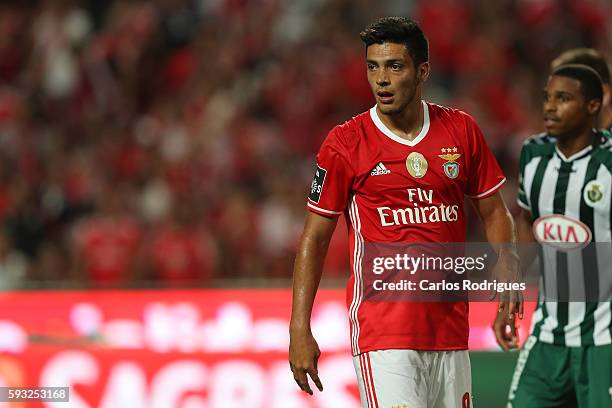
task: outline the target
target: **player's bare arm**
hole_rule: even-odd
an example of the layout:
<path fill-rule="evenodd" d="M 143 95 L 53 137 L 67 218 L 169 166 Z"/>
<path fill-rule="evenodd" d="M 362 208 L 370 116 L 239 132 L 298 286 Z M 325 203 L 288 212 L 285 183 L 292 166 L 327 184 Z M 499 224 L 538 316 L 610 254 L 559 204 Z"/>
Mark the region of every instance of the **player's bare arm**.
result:
<path fill-rule="evenodd" d="M 534 245 L 528 245 L 535 242 L 532 226 L 532 215 L 530 211 L 521 208 L 519 215 L 516 218 L 516 225 L 519 244 L 524 244 L 519 246 L 519 254 L 522 270 L 526 270 L 534 261 L 537 255 L 536 246 Z"/>
<path fill-rule="evenodd" d="M 516 236 L 514 222 L 511 215 L 504 202 L 500 191 L 486 198 L 478 200 L 474 200 L 474 204 L 483 222 L 487 239 L 496 251 L 498 255 L 498 261 L 496 267 L 496 278 L 505 282 L 518 282 L 520 277 L 519 268 L 518 255 L 516 251 Z M 510 291 L 507 296 L 500 298 L 499 309 L 500 313 L 504 311 L 509 319 L 513 319 L 515 313 L 519 313 L 519 318 L 523 318 L 523 302 L 520 292 L 516 291 Z"/>
<path fill-rule="evenodd" d="M 337 217 L 325 217 L 312 212 L 308 212 L 303 233 L 301 237 L 294 267 L 293 282 L 293 298 L 290 328 L 289 362 L 295 380 L 302 390 L 312 395 L 312 391 L 308 382 L 308 375 L 320 391 L 324 390 L 318 377 L 317 362 L 320 355 L 319 347 L 311 332 L 310 321 L 314 300 L 322 274 L 322 268 L 332 235 L 337 223 Z"/>
<path fill-rule="evenodd" d="M 502 311 L 498 311 L 496 318 L 492 326 L 495 336 L 497 342 L 504 351 L 508 351 L 519 347 L 519 342 L 516 333 L 516 324 L 514 319 L 509 319 L 507 314 Z M 516 220 L 516 225 L 518 237 L 518 242 L 524 244 L 530 243 L 534 241 L 531 222 L 532 216 L 530 212 L 522 208 Z M 519 255 L 522 269 L 525 270 L 534 260 L 536 255 L 534 246 L 530 245 L 521 245 L 519 248 Z"/>

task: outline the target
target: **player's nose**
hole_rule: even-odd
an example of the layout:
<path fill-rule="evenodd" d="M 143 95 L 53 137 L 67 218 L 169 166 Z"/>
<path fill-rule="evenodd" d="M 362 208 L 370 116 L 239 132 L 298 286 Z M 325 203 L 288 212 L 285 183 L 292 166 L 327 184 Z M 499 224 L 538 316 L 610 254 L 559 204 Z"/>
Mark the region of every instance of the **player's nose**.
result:
<path fill-rule="evenodd" d="M 555 103 L 551 100 L 545 100 L 543 104 L 544 112 L 555 112 L 557 109 L 557 107 Z"/>
<path fill-rule="evenodd" d="M 376 80 L 377 85 L 381 86 L 388 85 L 390 82 L 389 77 L 385 71 L 386 70 L 380 70 L 379 74 L 377 75 Z"/>

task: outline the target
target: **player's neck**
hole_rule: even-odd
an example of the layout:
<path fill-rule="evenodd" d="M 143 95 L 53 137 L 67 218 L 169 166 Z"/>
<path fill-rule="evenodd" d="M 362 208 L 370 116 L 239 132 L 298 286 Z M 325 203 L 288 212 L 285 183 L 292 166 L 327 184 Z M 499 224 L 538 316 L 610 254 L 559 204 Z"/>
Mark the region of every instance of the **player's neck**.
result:
<path fill-rule="evenodd" d="M 417 95 L 411 103 L 402 111 L 395 114 L 383 114 L 378 107 L 376 108 L 378 116 L 385 126 L 390 129 L 393 133 L 402 138 L 410 141 L 416 138 L 422 130 L 424 113 L 420 95 Z"/>
<path fill-rule="evenodd" d="M 570 157 L 586 148 L 588 146 L 592 145 L 594 140 L 595 134 L 592 129 L 592 127 L 588 127 L 583 130 L 575 137 L 570 136 L 562 137 L 558 137 L 556 143 L 558 148 L 563 154 L 566 158 Z"/>

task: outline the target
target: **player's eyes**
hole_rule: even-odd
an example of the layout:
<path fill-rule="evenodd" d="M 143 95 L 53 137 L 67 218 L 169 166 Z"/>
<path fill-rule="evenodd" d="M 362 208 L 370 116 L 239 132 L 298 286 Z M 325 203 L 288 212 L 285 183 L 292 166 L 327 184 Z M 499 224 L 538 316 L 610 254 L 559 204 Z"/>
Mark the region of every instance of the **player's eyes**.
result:
<path fill-rule="evenodd" d="M 373 64 L 367 64 L 367 69 L 371 71 L 375 70 L 376 68 L 377 67 Z"/>
<path fill-rule="evenodd" d="M 399 64 L 392 64 L 391 67 L 394 70 L 400 70 L 402 66 Z"/>

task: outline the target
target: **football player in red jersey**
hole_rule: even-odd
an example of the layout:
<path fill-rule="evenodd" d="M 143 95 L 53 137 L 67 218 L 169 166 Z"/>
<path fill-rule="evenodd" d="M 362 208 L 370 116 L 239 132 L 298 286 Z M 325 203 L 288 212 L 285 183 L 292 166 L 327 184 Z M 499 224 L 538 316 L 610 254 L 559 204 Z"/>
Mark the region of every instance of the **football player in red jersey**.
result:
<path fill-rule="evenodd" d="M 444 107 L 422 100 L 422 87 L 430 73 L 427 39 L 418 25 L 408 18 L 388 17 L 377 21 L 360 34 L 366 48 L 367 77 L 376 101 L 373 108 L 332 129 L 317 154 L 317 167 L 307 204 L 309 210 L 294 266 L 293 305 L 290 329 L 289 361 L 295 379 L 302 390 L 312 395 L 308 375 L 321 391 L 322 385 L 317 373 L 317 363 L 320 352 L 310 328 L 311 312 L 329 242 L 340 214 L 348 218 L 352 272 L 347 289 L 352 353 L 363 407 L 409 406 L 414 407 L 470 407 L 471 377 L 468 353 L 468 302 L 364 302 L 364 254 L 367 243 L 460 243 L 466 240 L 466 222 L 463 205 L 465 196 L 471 197 L 484 225 L 487 238 L 498 252 L 497 277 L 505 281 L 518 280 L 517 255 L 512 246 L 502 244 L 516 242 L 513 222 L 499 191 L 506 179 L 472 116 L 458 110 Z M 509 316 L 522 315 L 522 303 L 514 291 L 499 305 Z"/>

